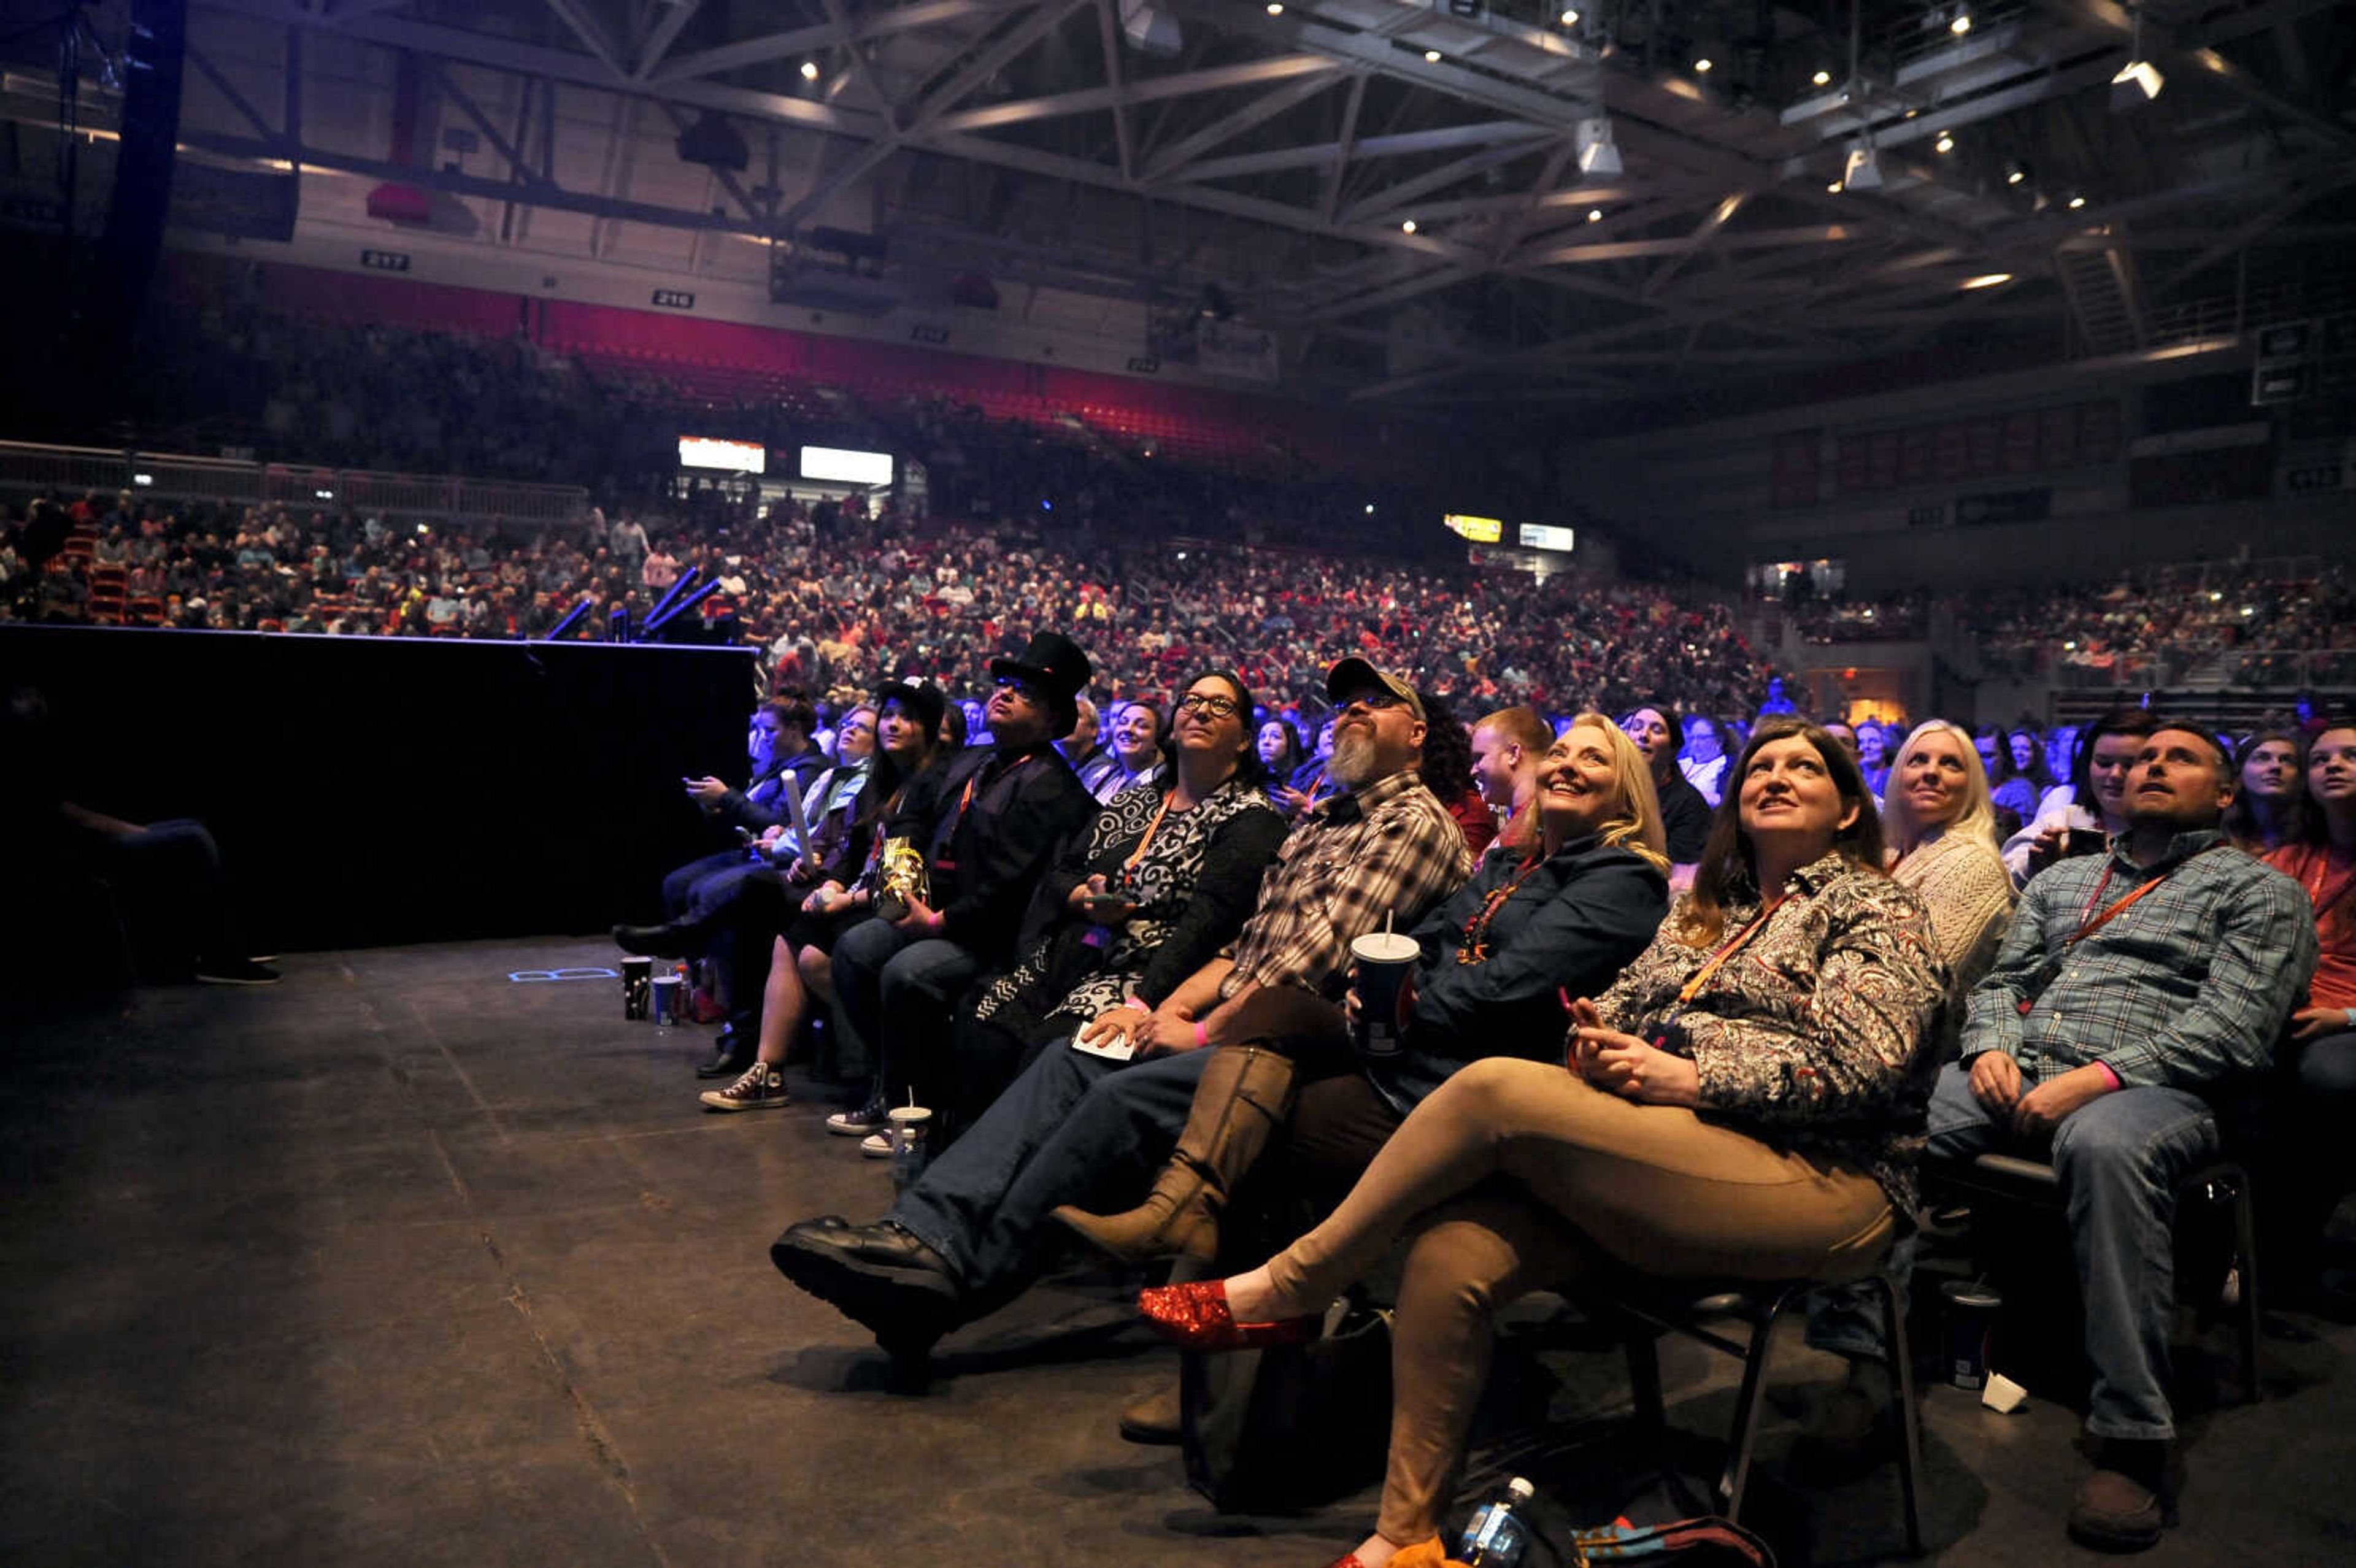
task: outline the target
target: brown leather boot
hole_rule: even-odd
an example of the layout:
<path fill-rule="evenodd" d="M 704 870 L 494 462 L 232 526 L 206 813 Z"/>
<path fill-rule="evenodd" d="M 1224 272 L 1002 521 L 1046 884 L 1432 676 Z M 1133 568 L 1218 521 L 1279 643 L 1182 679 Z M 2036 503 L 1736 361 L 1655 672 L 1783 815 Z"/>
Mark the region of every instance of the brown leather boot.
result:
<path fill-rule="evenodd" d="M 1217 1253 L 1217 1219 L 1234 1185 L 1248 1171 L 1290 1109 L 1295 1067 L 1290 1059 L 1259 1046 L 1215 1048 L 1201 1080 L 1175 1151 L 1142 1204 L 1124 1213 L 1099 1217 L 1068 1205 L 1057 1207 L 1051 1216 L 1106 1253 L 1123 1262 L 1139 1263 L 1174 1255 L 1208 1263 Z"/>

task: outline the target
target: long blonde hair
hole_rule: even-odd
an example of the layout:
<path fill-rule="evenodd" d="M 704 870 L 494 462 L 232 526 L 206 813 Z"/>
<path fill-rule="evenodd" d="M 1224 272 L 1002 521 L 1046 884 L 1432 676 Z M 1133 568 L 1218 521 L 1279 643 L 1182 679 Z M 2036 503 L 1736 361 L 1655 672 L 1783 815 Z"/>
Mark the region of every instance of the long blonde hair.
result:
<path fill-rule="evenodd" d="M 1665 830 L 1648 762 L 1620 725 L 1601 712 L 1581 711 L 1564 732 L 1565 738 L 1580 728 L 1591 728 L 1603 732 L 1606 754 L 1610 757 L 1622 809 L 1599 826 L 1598 836 L 1603 845 L 1627 848 L 1666 876 L 1670 870 Z"/>
<path fill-rule="evenodd" d="M 1972 734 L 1943 719 L 1931 719 L 1919 725 L 1905 737 L 1892 761 L 1882 815 L 1886 843 L 1901 858 L 1920 846 L 1927 830 L 1914 814 L 1898 781 L 1905 760 L 1918 742 L 1933 733 L 1951 736 L 1963 754 L 1965 790 L 1963 810 L 1943 831 L 1995 852 L 1998 849 L 1989 784 Z"/>

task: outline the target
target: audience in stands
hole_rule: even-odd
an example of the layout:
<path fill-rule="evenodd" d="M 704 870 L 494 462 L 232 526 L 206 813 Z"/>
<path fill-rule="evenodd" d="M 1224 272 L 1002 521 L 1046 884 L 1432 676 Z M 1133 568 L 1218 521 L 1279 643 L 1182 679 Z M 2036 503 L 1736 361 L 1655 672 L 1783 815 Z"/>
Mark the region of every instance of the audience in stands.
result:
<path fill-rule="evenodd" d="M 2224 814 L 2222 829 L 2237 847 L 2259 857 L 2307 838 L 2310 808 L 2302 761 L 2303 739 L 2297 730 L 2265 727 L 2244 739 L 2233 753 L 2233 773 L 2238 790 Z"/>
<path fill-rule="evenodd" d="M 1881 871 L 1881 836 L 1855 763 L 1823 731 L 1771 718 L 1741 752 L 1699 877 L 1649 945 L 1598 999 L 1577 1001 L 1571 1072 L 1550 1061 L 1495 1056 L 1459 1071 L 1414 1108 L 1333 1216 L 1260 1267 L 1234 1277 L 1147 1290 L 1141 1309 L 1173 1339 L 1205 1350 L 1305 1337 L 1326 1305 L 1404 1236 L 1409 1244 L 1395 1322 L 1391 1456 L 1376 1531 L 1355 1550 L 1360 1563 L 1440 1565 L 1438 1537 L 1487 1369 L 1491 1315 L 1521 1294 L 1594 1272 L 1601 1259 L 1660 1275 L 1853 1280 L 1878 1266 L 1914 1211 L 1922 1057 L 1946 980 L 1920 904 Z"/>

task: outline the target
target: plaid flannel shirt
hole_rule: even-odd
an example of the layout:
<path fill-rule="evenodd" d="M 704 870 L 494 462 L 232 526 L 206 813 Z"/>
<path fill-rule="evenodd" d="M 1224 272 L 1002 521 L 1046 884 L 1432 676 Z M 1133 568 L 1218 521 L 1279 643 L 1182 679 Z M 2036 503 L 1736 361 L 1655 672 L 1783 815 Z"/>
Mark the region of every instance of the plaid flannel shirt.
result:
<path fill-rule="evenodd" d="M 1235 967 L 1221 984 L 1223 1000 L 1245 984 L 1297 986 L 1338 1001 L 1354 937 L 1382 928 L 1386 913 L 1401 933 L 1410 928 L 1432 902 L 1453 891 L 1470 876 L 1474 862 L 1460 828 L 1411 768 L 1319 805 L 1288 835 L 1261 881 L 1256 911 L 1229 951 Z"/>
<path fill-rule="evenodd" d="M 2177 834 L 2155 867 L 2138 867 L 2120 837 L 2107 854 L 2062 860 L 2035 878 L 2026 888 L 1994 966 L 1972 994 L 1962 1051 L 1966 1060 L 1994 1049 L 2013 1056 L 2031 1083 L 2100 1060 L 2126 1085 L 2193 1087 L 2269 1065 L 2279 1032 L 2313 972 L 2318 954 L 2311 908 L 2297 883 L 2238 850 L 2214 829 Z M 2165 874 L 2162 884 L 2073 947 L 2067 940 L 2080 926 L 2156 874 Z M 2019 1008 L 2051 960 L 2059 965 L 2026 1015 Z"/>

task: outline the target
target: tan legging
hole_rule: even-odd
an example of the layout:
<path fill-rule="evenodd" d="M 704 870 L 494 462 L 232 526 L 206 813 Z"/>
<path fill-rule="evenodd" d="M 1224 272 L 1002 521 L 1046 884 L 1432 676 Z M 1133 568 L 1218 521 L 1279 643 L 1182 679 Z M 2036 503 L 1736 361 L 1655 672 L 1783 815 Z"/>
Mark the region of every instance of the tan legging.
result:
<path fill-rule="evenodd" d="M 1896 1237 L 1895 1217 L 1880 1187 L 1865 1172 L 1813 1162 L 1683 1109 L 1630 1104 L 1552 1064 L 1494 1057 L 1462 1069 L 1412 1113 L 1333 1214 L 1269 1264 L 1274 1284 L 1291 1301 L 1323 1303 L 1375 1265 L 1398 1236 L 1414 1231 L 1395 1322 L 1393 1424 L 1379 1532 L 1401 1545 L 1431 1537 L 1449 1497 L 1489 1361 L 1493 1310 L 1521 1294 L 1590 1270 L 1596 1252 L 1651 1275 L 1845 1281 L 1869 1273 Z"/>

